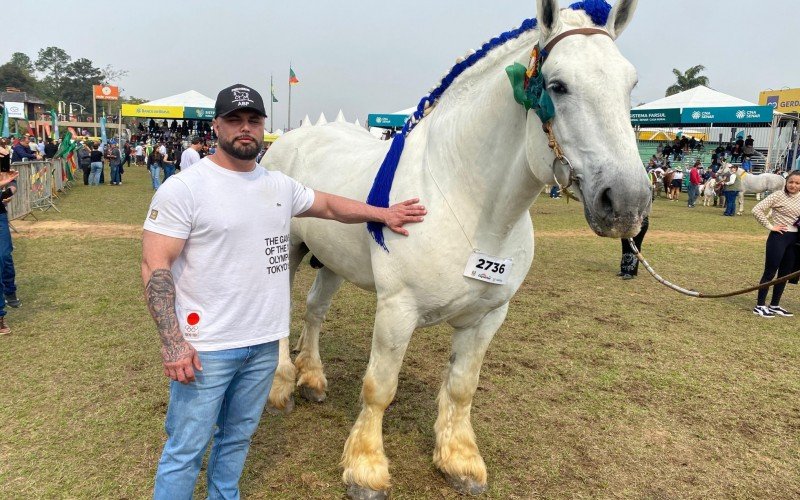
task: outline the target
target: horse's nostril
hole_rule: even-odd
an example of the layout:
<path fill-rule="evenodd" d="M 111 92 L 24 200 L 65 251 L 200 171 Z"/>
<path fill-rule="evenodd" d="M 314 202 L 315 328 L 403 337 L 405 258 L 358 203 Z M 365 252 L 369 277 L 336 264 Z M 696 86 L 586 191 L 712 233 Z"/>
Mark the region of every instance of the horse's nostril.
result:
<path fill-rule="evenodd" d="M 613 202 L 611 196 L 611 188 L 606 188 L 602 193 L 599 199 L 600 204 L 600 208 L 607 214 L 612 214 L 614 210 Z"/>

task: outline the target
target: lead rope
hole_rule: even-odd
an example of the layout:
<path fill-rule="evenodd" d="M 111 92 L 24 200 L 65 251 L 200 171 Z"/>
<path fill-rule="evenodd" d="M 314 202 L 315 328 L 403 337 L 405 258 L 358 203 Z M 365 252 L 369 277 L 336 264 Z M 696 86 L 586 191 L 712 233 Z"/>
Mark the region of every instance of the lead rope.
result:
<path fill-rule="evenodd" d="M 628 241 L 637 258 L 644 266 L 647 271 L 659 282 L 667 287 L 680 293 L 688 296 L 700 298 L 724 298 L 748 293 L 756 290 L 773 286 L 790 280 L 800 276 L 800 270 L 765 283 L 753 286 L 748 288 L 730 292 L 718 294 L 708 294 L 684 288 L 674 284 L 665 279 L 658 274 L 654 270 L 643 256 L 636 246 L 632 238 L 629 238 Z"/>

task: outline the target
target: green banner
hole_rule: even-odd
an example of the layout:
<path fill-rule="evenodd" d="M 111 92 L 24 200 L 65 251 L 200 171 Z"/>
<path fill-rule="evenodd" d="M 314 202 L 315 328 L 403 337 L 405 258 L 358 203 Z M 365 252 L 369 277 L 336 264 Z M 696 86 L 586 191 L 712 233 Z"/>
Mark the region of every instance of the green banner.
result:
<path fill-rule="evenodd" d="M 397 114 L 368 114 L 368 125 L 372 127 L 390 128 L 395 127 L 403 127 L 408 117 L 407 115 Z"/>
<path fill-rule="evenodd" d="M 215 110 L 212 108 L 184 107 L 184 118 L 189 119 L 195 119 L 210 120 L 214 118 L 215 114 Z"/>
<path fill-rule="evenodd" d="M 631 110 L 630 114 L 631 118 L 631 124 L 636 125 L 652 125 L 679 124 L 681 121 L 681 114 L 680 109 L 672 108 L 674 109 L 651 109 Z"/>

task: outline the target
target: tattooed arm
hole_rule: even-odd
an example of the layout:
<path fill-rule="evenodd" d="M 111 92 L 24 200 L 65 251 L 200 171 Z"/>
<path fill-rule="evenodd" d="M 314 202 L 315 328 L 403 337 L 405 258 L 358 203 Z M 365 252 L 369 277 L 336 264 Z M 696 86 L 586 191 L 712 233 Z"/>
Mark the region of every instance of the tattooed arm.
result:
<path fill-rule="evenodd" d="M 184 247 L 185 241 L 144 230 L 142 242 L 142 276 L 145 286 L 145 297 L 149 310 L 155 321 L 162 344 L 161 351 L 165 376 L 182 383 L 194 382 L 194 369 L 202 370 L 198 354 L 191 344 L 185 341 L 180 331 L 175 309 L 175 287 L 172 274 L 170 270 L 172 264 Z"/>

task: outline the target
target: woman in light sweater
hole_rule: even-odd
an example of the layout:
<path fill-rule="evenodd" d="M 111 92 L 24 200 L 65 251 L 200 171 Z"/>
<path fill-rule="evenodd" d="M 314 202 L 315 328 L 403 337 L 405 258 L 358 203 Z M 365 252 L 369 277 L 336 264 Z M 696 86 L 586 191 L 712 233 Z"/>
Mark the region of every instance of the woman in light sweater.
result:
<path fill-rule="evenodd" d="M 751 210 L 757 221 L 770 230 L 766 245 L 766 251 L 764 272 L 760 283 L 764 283 L 775 279 L 776 271 L 779 278 L 791 273 L 795 266 L 796 243 L 798 243 L 798 228 L 796 224 L 800 218 L 800 171 L 792 171 L 787 178 L 784 189 L 773 193 L 760 202 Z M 769 288 L 759 289 L 757 297 L 757 304 L 753 310 L 754 314 L 770 319 L 776 315 L 787 317 L 794 316 L 779 305 L 786 282 L 774 286 L 770 306 L 765 305 Z"/>

